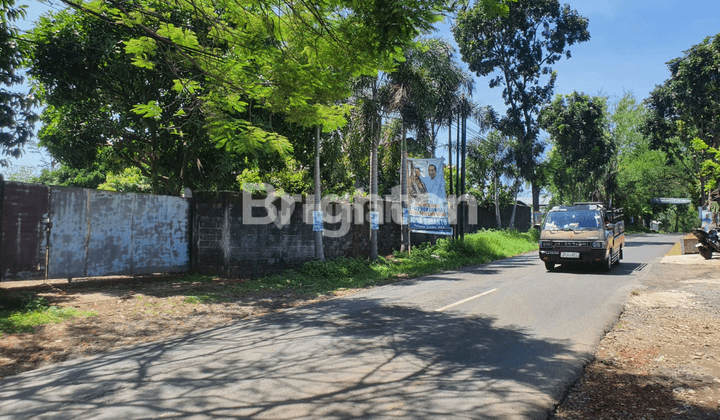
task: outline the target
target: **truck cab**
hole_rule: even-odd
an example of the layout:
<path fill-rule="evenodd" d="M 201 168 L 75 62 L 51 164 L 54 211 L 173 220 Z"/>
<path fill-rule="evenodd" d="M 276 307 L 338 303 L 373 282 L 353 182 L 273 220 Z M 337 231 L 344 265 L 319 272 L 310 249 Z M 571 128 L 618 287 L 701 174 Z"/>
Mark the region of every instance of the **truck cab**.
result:
<path fill-rule="evenodd" d="M 608 209 L 601 203 L 576 203 L 571 206 L 555 206 L 547 214 L 541 228 L 539 244 L 539 255 L 548 271 L 552 271 L 556 265 L 566 263 L 584 263 L 601 266 L 604 271 L 610 271 L 613 265 L 622 260 L 625 243 L 624 223 L 622 219 L 622 209 Z"/>

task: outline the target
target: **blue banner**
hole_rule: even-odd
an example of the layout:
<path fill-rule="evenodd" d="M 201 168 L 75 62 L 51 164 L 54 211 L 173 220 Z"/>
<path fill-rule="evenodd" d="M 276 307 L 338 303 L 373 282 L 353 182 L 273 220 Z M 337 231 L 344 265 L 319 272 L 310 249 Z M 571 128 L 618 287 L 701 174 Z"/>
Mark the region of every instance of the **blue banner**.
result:
<path fill-rule="evenodd" d="M 318 232 L 318 231 L 322 232 L 324 230 L 323 221 L 323 212 L 319 211 L 313 211 L 313 231 Z"/>

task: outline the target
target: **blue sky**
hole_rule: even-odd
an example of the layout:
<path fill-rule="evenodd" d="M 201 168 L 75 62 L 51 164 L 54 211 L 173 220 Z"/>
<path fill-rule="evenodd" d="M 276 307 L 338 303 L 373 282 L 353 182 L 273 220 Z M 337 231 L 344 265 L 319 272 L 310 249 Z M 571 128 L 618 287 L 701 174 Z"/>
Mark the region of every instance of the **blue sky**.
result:
<path fill-rule="evenodd" d="M 590 41 L 570 46 L 572 57 L 568 59 L 563 58 L 552 67 L 558 72 L 555 94 L 569 94 L 575 90 L 591 95 L 600 94 L 620 98 L 628 91 L 639 100 L 647 98 L 656 85 L 662 84 L 670 75 L 665 63 L 680 56 L 693 45 L 700 43 L 705 37 L 720 34 L 720 0 L 687 0 L 683 1 L 667 0 L 604 0 L 561 0 L 561 3 L 568 4 L 589 20 Z M 476 77 L 474 100 L 486 105 L 491 105 L 499 112 L 504 112 L 501 87 L 489 89 L 488 78 Z M 445 24 L 439 35 L 446 39 L 453 39 Z"/>
<path fill-rule="evenodd" d="M 685 50 L 701 42 L 705 37 L 720 34 L 720 1 L 716 0 L 628 0 L 562 0 L 589 20 L 590 41 L 571 46 L 572 57 L 558 62 L 553 67 L 558 73 L 555 94 L 569 94 L 575 90 L 592 95 L 603 94 L 613 98 L 619 98 L 626 92 L 632 92 L 639 101 L 645 99 L 656 85 L 661 84 L 669 77 L 666 62 L 682 55 Z M 501 88 L 489 89 L 487 78 L 476 78 L 475 100 L 484 105 L 491 105 L 499 112 L 504 112 Z M 30 1 L 28 20 L 33 21 L 49 7 L 36 1 Z M 14 163 L 15 168 L 21 165 L 37 165 L 37 155 L 28 154 L 26 158 Z M 447 24 L 436 35 L 452 41 Z M 17 0 L 17 4 L 23 4 L 24 0 Z M 442 140 L 448 135 L 441 135 Z"/>

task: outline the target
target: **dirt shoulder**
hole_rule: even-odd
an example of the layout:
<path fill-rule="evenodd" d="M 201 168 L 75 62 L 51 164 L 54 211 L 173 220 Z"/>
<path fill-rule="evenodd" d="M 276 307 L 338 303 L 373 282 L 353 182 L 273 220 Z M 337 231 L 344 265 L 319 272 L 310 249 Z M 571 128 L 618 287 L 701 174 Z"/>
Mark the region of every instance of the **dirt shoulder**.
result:
<path fill-rule="evenodd" d="M 720 255 L 706 261 L 698 255 L 666 256 L 661 263 L 653 266 L 640 287 L 633 292 L 615 328 L 604 336 L 596 350 L 596 359 L 586 367 L 580 380 L 572 387 L 550 418 L 559 420 L 574 419 L 720 419 L 720 272 Z M 12 294 L 33 292 L 47 299 L 50 304 L 95 312 L 97 316 L 37 327 L 34 333 L 4 334 L 0 339 L 0 378 L 72 358 L 83 357 L 148 341 L 160 340 L 201 329 L 221 326 L 238 320 L 262 316 L 272 312 L 355 292 L 347 290 L 320 297 L 278 293 L 237 294 L 233 291 L 240 280 L 158 276 L 138 279 L 129 278 L 77 281 L 2 283 L 0 287 Z"/>
<path fill-rule="evenodd" d="M 595 354 L 595 360 L 586 367 L 581 378 L 568 392 L 564 400 L 550 418 L 558 420 L 613 419 L 720 419 L 720 255 L 705 261 L 699 254 L 667 256 L 653 267 L 639 288 L 633 292 L 617 324 L 601 340 Z"/>
<path fill-rule="evenodd" d="M 36 327 L 33 333 L 4 334 L 0 339 L 0 378 L 70 359 L 87 356 L 141 343 L 189 333 L 199 329 L 219 327 L 238 320 L 262 316 L 275 311 L 311 303 L 352 292 L 348 290 L 321 297 L 287 293 L 255 293 L 239 292 L 235 286 L 245 280 L 187 276 L 149 276 L 141 278 L 76 279 L 72 283 L 62 280 L 48 282 L 36 281 L 0 283 L 0 288 L 13 296 L 32 294 L 46 299 L 50 305 L 94 312 L 95 316 L 74 318 L 60 324 L 49 324 Z"/>

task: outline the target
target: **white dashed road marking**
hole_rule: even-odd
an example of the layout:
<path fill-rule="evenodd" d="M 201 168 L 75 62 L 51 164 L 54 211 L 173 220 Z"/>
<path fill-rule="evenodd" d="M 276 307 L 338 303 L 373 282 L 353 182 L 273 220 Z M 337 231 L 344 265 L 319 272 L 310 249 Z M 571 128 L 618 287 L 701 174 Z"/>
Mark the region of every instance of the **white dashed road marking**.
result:
<path fill-rule="evenodd" d="M 451 304 L 435 310 L 436 312 L 440 312 L 462 304 L 472 300 L 489 294 L 494 292 L 498 290 L 499 289 L 492 289 L 476 295 Z"/>

